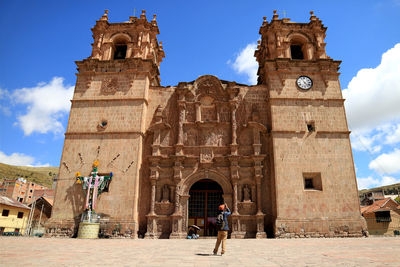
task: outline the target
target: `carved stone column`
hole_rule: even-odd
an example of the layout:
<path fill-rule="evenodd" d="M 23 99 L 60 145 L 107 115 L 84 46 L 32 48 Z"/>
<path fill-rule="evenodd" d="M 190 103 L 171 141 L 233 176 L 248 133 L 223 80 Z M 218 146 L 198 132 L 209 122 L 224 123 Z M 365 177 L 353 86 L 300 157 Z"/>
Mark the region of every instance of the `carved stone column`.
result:
<path fill-rule="evenodd" d="M 262 172 L 262 166 L 261 161 L 262 161 L 264 157 L 256 157 L 258 158 L 254 158 L 254 163 L 255 177 L 257 192 L 257 211 L 256 215 L 257 229 L 256 238 L 265 238 L 266 234 L 264 230 L 264 219 L 265 215 L 262 211 L 261 194 L 261 182 L 263 177 Z"/>
<path fill-rule="evenodd" d="M 155 200 L 156 196 L 156 180 L 152 179 L 151 182 L 151 203 L 149 215 L 155 215 L 155 206 L 156 198 Z"/>
<path fill-rule="evenodd" d="M 195 104 L 196 112 L 196 122 L 201 122 L 201 104 L 200 102 L 196 102 Z"/>
<path fill-rule="evenodd" d="M 238 185 L 237 181 L 234 181 L 233 184 L 233 196 L 234 194 L 233 199 L 233 214 L 238 214 Z"/>
<path fill-rule="evenodd" d="M 169 238 L 174 239 L 186 238 L 186 231 L 183 230 L 184 218 L 185 214 L 182 211 L 181 205 L 183 205 L 183 201 L 180 194 L 181 194 L 180 190 L 181 188 L 180 184 L 182 179 L 182 170 L 183 168 L 182 163 L 185 157 L 183 156 L 175 156 L 175 161 L 173 169 L 174 169 L 174 175 L 173 179 L 175 184 L 175 188 L 174 195 L 175 193 L 174 202 L 174 212 L 171 216 L 171 222 L 172 230 Z"/>
<path fill-rule="evenodd" d="M 186 231 L 182 230 L 187 228 L 184 225 L 184 218 L 182 218 L 186 215 L 182 213 L 179 207 L 180 205 L 180 193 L 179 195 L 180 190 L 180 186 L 177 186 L 175 192 L 175 211 L 171 216 L 171 221 L 172 231 L 169 237 L 171 239 L 181 239 L 186 238 Z"/>
<path fill-rule="evenodd" d="M 233 210 L 232 214 L 235 215 L 239 214 L 238 213 L 238 189 L 239 173 L 239 169 L 238 160 L 237 156 L 231 156 L 230 160 L 231 162 L 230 170 L 231 172 L 231 180 L 233 187 Z"/>
<path fill-rule="evenodd" d="M 157 157 L 152 157 L 150 158 L 151 164 L 150 171 L 151 171 L 150 175 L 151 191 L 150 210 L 148 214 L 146 215 L 147 219 L 147 231 L 144 238 L 148 238 L 152 239 L 158 237 L 157 226 L 157 216 L 155 212 L 156 192 L 156 184 L 159 177 L 159 169 L 158 171 L 159 158 Z"/>
<path fill-rule="evenodd" d="M 178 100 L 179 119 L 178 130 L 178 140 L 177 144 L 182 145 L 183 145 L 183 125 L 185 121 L 186 106 L 184 101 L 182 100 Z"/>
<path fill-rule="evenodd" d="M 237 145 L 237 124 L 236 117 L 237 105 L 238 105 L 236 100 L 231 100 L 230 103 L 231 112 L 231 116 L 232 134 L 232 140 L 231 144 L 233 145 Z"/>
<path fill-rule="evenodd" d="M 257 176 L 256 178 L 256 182 L 257 198 L 257 214 L 264 214 L 262 213 L 261 204 L 261 176 Z"/>
<path fill-rule="evenodd" d="M 129 42 L 127 45 L 126 58 L 130 58 L 132 54 L 133 50 L 133 46 L 134 44 L 133 42 Z"/>
<path fill-rule="evenodd" d="M 108 42 L 103 44 L 103 58 L 101 59 L 105 60 L 109 60 L 112 59 L 112 46 L 113 46 L 112 42 Z"/>

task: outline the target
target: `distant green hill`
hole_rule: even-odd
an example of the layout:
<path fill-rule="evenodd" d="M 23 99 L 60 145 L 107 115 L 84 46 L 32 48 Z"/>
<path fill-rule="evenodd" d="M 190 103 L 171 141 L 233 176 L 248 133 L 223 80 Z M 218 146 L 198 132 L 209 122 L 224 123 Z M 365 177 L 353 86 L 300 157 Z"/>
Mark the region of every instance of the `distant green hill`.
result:
<path fill-rule="evenodd" d="M 19 178 L 21 177 L 38 184 L 51 188 L 53 181 L 53 177 L 58 174 L 58 167 L 36 167 L 16 166 L 0 163 L 0 180 L 4 180 L 2 179 L 6 178 L 10 179 L 15 178 Z"/>
<path fill-rule="evenodd" d="M 400 183 L 396 183 L 398 184 L 395 184 L 384 186 L 368 189 L 359 190 L 359 195 L 360 195 L 373 191 L 379 191 L 383 190 L 385 195 L 395 195 L 399 193 L 400 193 Z"/>

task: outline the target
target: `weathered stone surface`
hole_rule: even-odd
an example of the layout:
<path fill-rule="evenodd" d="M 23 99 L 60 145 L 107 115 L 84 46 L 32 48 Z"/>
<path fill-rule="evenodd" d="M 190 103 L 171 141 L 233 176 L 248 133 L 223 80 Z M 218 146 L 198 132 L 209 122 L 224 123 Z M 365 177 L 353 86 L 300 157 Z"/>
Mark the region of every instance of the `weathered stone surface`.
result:
<path fill-rule="evenodd" d="M 74 172 L 78 171 L 89 174 L 93 160 L 100 160 L 99 172 L 114 172 L 109 191 L 101 194 L 96 211 L 102 218 L 100 234 L 104 237 L 184 238 L 188 225 L 188 208 L 191 186 L 202 179 L 214 180 L 222 188 L 224 201 L 231 207 L 233 214 L 230 219 L 231 238 L 262 238 L 266 236 L 284 238 L 357 237 L 366 233 L 365 223 L 360 214 L 355 175 L 348 130 L 338 76 L 339 61 L 335 61 L 326 56 L 324 39 L 326 29 L 320 20 L 312 16 L 309 23 L 292 23 L 287 19 L 279 20 L 276 14 L 271 22 L 264 21 L 260 30 L 261 40 L 255 55 L 259 64 L 259 79 L 257 85 L 251 86 L 221 80 L 211 75 L 204 75 L 191 82 L 182 82 L 172 87 L 161 87 L 159 80 L 159 65 L 165 53 L 157 39 L 158 29 L 155 19 L 148 23 L 144 13 L 138 18 L 132 17 L 128 23 L 109 23 L 105 14 L 93 29 L 94 44 L 92 56 L 77 63 L 79 71 L 61 161 L 60 172 L 52 218 L 48 228 L 49 235 L 73 236 L 83 208 L 84 197 L 81 187 L 75 184 Z M 311 89 L 300 88 L 297 81 L 300 76 L 307 76 L 313 81 Z M 292 56 L 293 49 L 301 49 L 302 59 Z M 124 58 L 118 59 L 117 53 L 127 50 Z"/>

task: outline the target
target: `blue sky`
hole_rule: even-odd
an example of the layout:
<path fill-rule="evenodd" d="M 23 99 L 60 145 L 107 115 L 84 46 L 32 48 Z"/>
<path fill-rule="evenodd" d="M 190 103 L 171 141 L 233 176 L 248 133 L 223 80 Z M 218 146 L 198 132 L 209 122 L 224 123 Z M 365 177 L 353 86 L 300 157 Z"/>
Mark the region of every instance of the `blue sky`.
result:
<path fill-rule="evenodd" d="M 327 54 L 333 59 L 342 60 L 340 81 L 346 101 L 346 110 L 351 131 L 351 138 L 359 188 L 364 188 L 400 182 L 400 88 L 400 0 L 362 1 L 208 1 L 102 1 L 96 0 L 74 1 L 17 1 L 0 1 L 2 38 L 0 45 L 0 121 L 2 128 L 0 132 L 0 162 L 17 165 L 52 166 L 59 165 L 70 104 L 69 99 L 74 89 L 76 68 L 74 61 L 88 57 L 91 52 L 92 35 L 90 30 L 106 9 L 109 9 L 109 22 L 127 21 L 135 12 L 137 17 L 145 8 L 148 20 L 156 13 L 161 34 L 157 37 L 163 44 L 166 57 L 160 66 L 162 85 L 175 85 L 180 81 L 191 81 L 204 74 L 213 74 L 221 79 L 247 83 L 254 82 L 256 67 L 253 53 L 263 15 L 270 21 L 275 8 L 282 19 L 284 15 L 296 22 L 307 22 L 312 9 L 328 28 L 326 41 Z"/>

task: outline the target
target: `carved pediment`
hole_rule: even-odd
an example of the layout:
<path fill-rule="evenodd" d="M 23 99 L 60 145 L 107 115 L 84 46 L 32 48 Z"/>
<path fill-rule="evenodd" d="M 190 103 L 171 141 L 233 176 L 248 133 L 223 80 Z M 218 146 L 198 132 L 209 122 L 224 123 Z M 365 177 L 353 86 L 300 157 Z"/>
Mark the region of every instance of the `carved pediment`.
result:
<path fill-rule="evenodd" d="M 211 96 L 216 99 L 227 99 L 228 95 L 226 91 L 224 89 L 220 81 L 217 77 L 210 75 L 200 76 L 195 82 L 194 85 L 194 91 L 196 96 Z"/>

